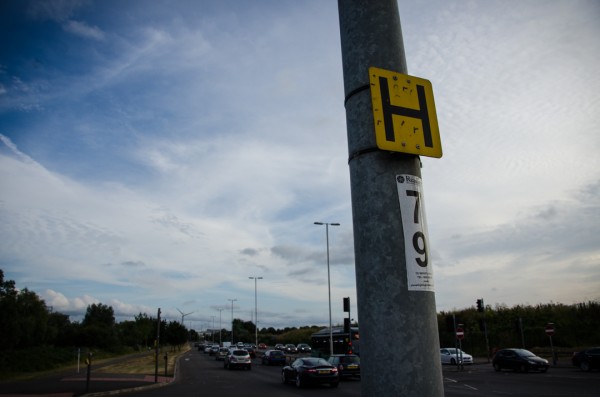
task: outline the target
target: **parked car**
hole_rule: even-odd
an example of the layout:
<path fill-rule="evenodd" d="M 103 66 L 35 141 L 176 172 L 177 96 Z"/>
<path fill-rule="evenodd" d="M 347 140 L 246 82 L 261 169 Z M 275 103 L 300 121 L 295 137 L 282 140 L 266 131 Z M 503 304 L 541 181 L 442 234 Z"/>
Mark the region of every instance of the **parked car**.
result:
<path fill-rule="evenodd" d="M 573 353 L 572 360 L 572 364 L 577 367 L 584 371 L 589 371 L 593 369 L 600 369 L 600 347 L 593 347 L 577 352 Z"/>
<path fill-rule="evenodd" d="M 267 349 L 267 345 L 266 344 L 261 342 L 261 343 L 258 344 L 258 349 L 262 350 L 266 350 Z"/>
<path fill-rule="evenodd" d="M 468 364 L 473 364 L 473 357 L 465 352 L 459 349 L 455 348 L 440 348 L 441 364 L 447 364 L 456 365 L 457 363 Z"/>
<path fill-rule="evenodd" d="M 510 369 L 521 372 L 527 372 L 531 370 L 536 370 L 542 372 L 546 372 L 549 366 L 547 360 L 539 357 L 527 350 L 523 349 L 508 348 L 497 351 L 492 361 L 493 366 L 496 371 L 500 371 L 503 369 Z"/>
<path fill-rule="evenodd" d="M 360 360 L 359 356 L 352 354 L 334 354 L 329 357 L 328 362 L 337 368 L 339 373 L 340 377 L 360 377 Z"/>
<path fill-rule="evenodd" d="M 294 354 L 298 352 L 298 351 L 295 345 L 291 344 L 286 344 L 285 347 L 285 352 L 287 353 Z"/>
<path fill-rule="evenodd" d="M 275 347 L 276 351 L 277 350 L 285 351 L 285 345 L 281 344 L 276 344 Z"/>
<path fill-rule="evenodd" d="M 216 353 L 215 355 L 215 359 L 218 361 L 220 360 L 224 360 L 227 355 L 228 355 L 229 351 L 229 349 L 225 347 L 221 347 Z"/>
<path fill-rule="evenodd" d="M 301 343 L 296 346 L 298 352 L 301 353 L 309 353 L 313 350 L 311 348 L 308 344 L 302 343 Z"/>
<path fill-rule="evenodd" d="M 339 373 L 337 368 L 322 358 L 312 357 L 297 358 L 292 364 L 283 368 L 281 376 L 283 384 L 292 381 L 299 388 L 309 384 L 328 384 L 332 387 L 337 387 L 339 384 Z"/>
<path fill-rule="evenodd" d="M 286 361 L 286 358 L 284 352 L 280 350 L 267 350 L 262 357 L 262 364 L 269 365 L 285 365 Z"/>
<path fill-rule="evenodd" d="M 251 358 L 247 350 L 243 349 L 239 349 L 235 348 L 236 349 L 230 349 L 224 360 L 224 368 L 228 369 L 239 368 L 245 368 L 251 371 Z"/>

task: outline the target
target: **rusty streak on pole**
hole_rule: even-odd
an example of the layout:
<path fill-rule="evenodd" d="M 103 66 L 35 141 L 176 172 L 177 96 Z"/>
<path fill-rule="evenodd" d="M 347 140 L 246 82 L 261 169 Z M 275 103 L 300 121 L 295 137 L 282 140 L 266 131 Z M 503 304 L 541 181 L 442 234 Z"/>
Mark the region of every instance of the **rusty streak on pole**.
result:
<path fill-rule="evenodd" d="M 338 0 L 343 67 L 353 216 L 361 360 L 361 385 L 363 397 L 396 396 L 419 396 L 438 397 L 444 396 L 434 291 L 409 291 L 408 286 L 403 227 L 395 175 L 407 174 L 421 177 L 419 156 L 377 150 L 373 121 L 368 68 L 372 66 L 407 74 L 397 0 Z"/>

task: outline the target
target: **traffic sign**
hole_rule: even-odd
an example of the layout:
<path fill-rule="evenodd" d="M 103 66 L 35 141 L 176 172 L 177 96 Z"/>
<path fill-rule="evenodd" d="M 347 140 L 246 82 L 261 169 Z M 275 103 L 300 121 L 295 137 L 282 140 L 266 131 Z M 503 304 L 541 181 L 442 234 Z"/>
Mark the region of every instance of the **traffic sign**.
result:
<path fill-rule="evenodd" d="M 428 232 L 425 211 L 422 182 L 421 178 L 415 175 L 406 174 L 396 175 L 397 186 L 402 222 L 402 227 L 404 236 L 405 252 L 405 260 L 408 283 L 408 290 L 415 291 L 434 291 L 433 269 L 430 257 Z"/>
<path fill-rule="evenodd" d="M 456 338 L 460 340 L 462 340 L 464 337 L 464 330 L 461 328 L 457 328 L 456 331 Z"/>
<path fill-rule="evenodd" d="M 442 150 L 431 81 L 424 79 L 374 67 L 369 67 L 372 104 L 377 147 L 389 151 L 400 152 L 438 158 L 442 157 Z"/>
<path fill-rule="evenodd" d="M 545 333 L 549 336 L 553 336 L 555 331 L 554 326 L 554 324 L 547 324 L 545 328 Z"/>

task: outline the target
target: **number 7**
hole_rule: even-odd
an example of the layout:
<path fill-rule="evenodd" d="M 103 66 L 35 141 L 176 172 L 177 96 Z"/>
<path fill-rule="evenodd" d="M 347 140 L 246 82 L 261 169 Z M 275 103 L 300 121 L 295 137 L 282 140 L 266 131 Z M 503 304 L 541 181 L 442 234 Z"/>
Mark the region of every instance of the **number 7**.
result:
<path fill-rule="evenodd" d="M 420 199 L 420 195 L 419 191 L 411 190 L 406 190 L 406 192 L 407 196 L 411 196 L 416 197 L 414 213 L 414 223 L 418 224 L 419 222 L 419 215 Z"/>

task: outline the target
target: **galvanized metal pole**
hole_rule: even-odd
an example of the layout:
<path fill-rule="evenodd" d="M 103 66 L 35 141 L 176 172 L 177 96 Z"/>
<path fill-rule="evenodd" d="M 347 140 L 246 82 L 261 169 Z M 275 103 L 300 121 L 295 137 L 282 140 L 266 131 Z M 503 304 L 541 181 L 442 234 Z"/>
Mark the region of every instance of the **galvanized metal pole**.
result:
<path fill-rule="evenodd" d="M 368 68 L 373 66 L 402 73 L 407 73 L 397 0 L 338 0 L 343 66 L 353 217 L 358 314 L 360 327 L 361 379 L 362 396 L 419 396 L 444 396 L 434 291 L 409 291 L 402 220 L 396 176 L 406 174 L 421 177 L 419 156 L 377 150 L 373 121 Z"/>
<path fill-rule="evenodd" d="M 331 297 L 331 292 L 330 269 L 329 242 L 329 235 L 328 230 L 329 226 L 339 226 L 339 223 L 323 222 L 314 222 L 314 224 L 319 225 L 326 225 L 326 238 L 327 260 L 327 267 L 328 289 L 329 313 L 329 354 L 330 356 L 334 354 L 333 334 L 332 327 L 332 320 Z"/>
<path fill-rule="evenodd" d="M 255 322 L 255 343 L 256 349 L 258 346 L 258 330 L 257 309 L 257 280 L 259 279 L 263 279 L 263 277 L 262 277 L 252 276 L 254 277 L 249 277 L 249 279 L 254 279 L 255 285 L 255 314 L 254 318 Z"/>
<path fill-rule="evenodd" d="M 235 344 L 233 336 L 234 329 L 233 331 L 234 326 L 233 311 L 233 305 L 236 300 L 237 302 L 237 298 L 233 298 L 235 299 L 229 299 L 227 300 L 231 301 L 231 318 L 232 318 L 231 322 L 232 326 L 231 335 L 231 345 L 233 346 Z"/>

